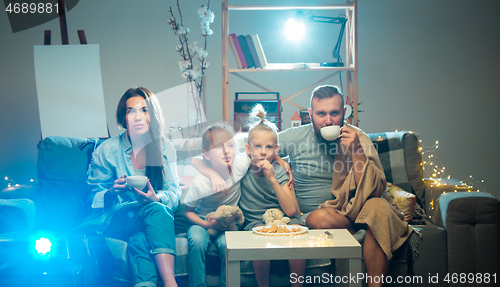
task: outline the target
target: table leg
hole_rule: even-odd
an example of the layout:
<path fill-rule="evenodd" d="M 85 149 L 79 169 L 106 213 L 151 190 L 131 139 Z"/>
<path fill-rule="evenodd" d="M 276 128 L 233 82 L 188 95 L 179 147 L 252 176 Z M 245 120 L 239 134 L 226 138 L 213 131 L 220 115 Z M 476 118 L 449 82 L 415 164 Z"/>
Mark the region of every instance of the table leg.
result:
<path fill-rule="evenodd" d="M 361 273 L 361 258 L 353 259 L 340 259 L 336 258 L 336 278 L 338 281 L 338 286 L 361 287 L 362 285 L 362 280 L 358 277 Z"/>
<path fill-rule="evenodd" d="M 349 259 L 348 260 L 348 267 L 350 276 L 354 276 L 358 277 L 358 274 L 361 274 L 362 270 L 361 272 L 362 267 L 361 265 L 362 263 L 360 258 L 352 259 L 353 258 Z M 349 286 L 352 287 L 360 287 L 362 286 L 362 282 L 360 281 L 358 282 L 350 283 Z"/>
<path fill-rule="evenodd" d="M 231 287 L 239 287 L 240 285 L 240 261 L 228 261 L 226 257 L 226 286 Z"/>

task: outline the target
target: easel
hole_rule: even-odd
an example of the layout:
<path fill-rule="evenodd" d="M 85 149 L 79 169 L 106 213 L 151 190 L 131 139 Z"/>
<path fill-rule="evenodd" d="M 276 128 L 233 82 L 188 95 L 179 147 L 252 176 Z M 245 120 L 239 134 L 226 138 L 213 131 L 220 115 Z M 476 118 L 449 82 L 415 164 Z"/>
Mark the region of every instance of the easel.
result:
<path fill-rule="evenodd" d="M 66 9 L 65 5 L 64 0 L 58 0 L 58 7 L 60 7 L 58 10 L 59 16 L 59 20 L 61 32 L 62 45 L 68 45 L 69 43 L 68 32 L 66 18 Z M 45 30 L 44 33 L 44 45 L 51 45 L 51 30 Z M 80 44 L 87 44 L 87 42 L 84 31 L 82 30 L 77 30 L 78 36 L 79 36 Z"/>
<path fill-rule="evenodd" d="M 69 41 L 67 25 L 66 18 L 66 8 L 64 0 L 58 0 L 58 7 L 60 7 L 58 12 L 59 16 L 59 20 L 61 33 L 62 45 L 69 45 Z M 44 30 L 44 45 L 51 45 L 51 30 Z M 81 45 L 86 45 L 87 42 L 84 30 L 77 30 L 78 35 L 79 39 Z M 109 127 L 107 127 L 108 135 L 108 139 L 110 136 Z M 41 140 L 43 140 L 43 135 L 41 135 Z M 99 138 L 103 140 L 107 138 Z"/>

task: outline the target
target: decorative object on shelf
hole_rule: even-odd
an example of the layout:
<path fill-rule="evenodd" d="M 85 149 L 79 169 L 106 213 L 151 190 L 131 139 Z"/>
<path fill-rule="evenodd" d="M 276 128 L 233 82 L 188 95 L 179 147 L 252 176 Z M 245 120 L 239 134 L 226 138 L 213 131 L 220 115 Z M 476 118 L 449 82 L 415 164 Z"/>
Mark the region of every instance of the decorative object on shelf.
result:
<path fill-rule="evenodd" d="M 344 108 L 344 119 L 346 119 L 346 120 L 351 117 L 352 117 L 352 113 L 353 109 L 350 105 L 345 105 Z"/>
<path fill-rule="evenodd" d="M 251 35 L 252 42 L 254 46 L 259 64 L 260 69 L 261 68 L 266 68 L 268 64 L 266 57 L 259 38 L 257 34 L 253 34 L 255 35 Z"/>
<path fill-rule="evenodd" d="M 251 35 L 245 35 L 245 39 L 247 43 L 248 48 L 251 55 L 251 57 L 254 63 L 255 68 L 262 68 L 257 52 L 257 50 L 253 42 L 252 37 Z"/>
<path fill-rule="evenodd" d="M 307 109 L 302 109 L 304 110 L 300 110 L 301 125 L 304 125 L 310 123 L 311 121 L 309 113 Z"/>
<path fill-rule="evenodd" d="M 237 36 L 234 32 L 228 36 L 231 49 L 233 55 L 238 69 L 255 68 L 266 68 L 268 64 L 259 38 L 257 34 L 251 35 L 241 35 Z"/>
<path fill-rule="evenodd" d="M 235 130 L 239 130 L 241 127 L 241 131 L 245 132 L 248 131 L 250 123 L 249 120 L 250 113 L 253 107 L 258 104 L 261 104 L 264 108 L 266 112 L 266 120 L 267 120 L 273 123 L 277 126 L 278 130 L 281 130 L 281 112 L 282 110 L 280 97 L 278 92 L 239 92 L 235 93 L 234 108 L 234 126 Z M 254 100 L 250 99 L 238 99 L 242 95 L 256 95 L 260 97 L 268 96 L 277 97 L 274 99 L 258 99 Z"/>
<path fill-rule="evenodd" d="M 353 104 L 354 106 L 354 101 L 352 100 L 350 100 L 349 95 L 346 95 L 344 109 L 344 120 L 348 122 L 350 124 L 352 124 L 353 120 L 353 115 L 354 109 Z M 359 104 L 358 102 L 358 106 L 362 104 L 364 102 L 360 102 Z M 364 112 L 362 110 L 358 110 L 358 114 L 360 112 Z"/>
<path fill-rule="evenodd" d="M 238 69 L 244 69 L 248 68 L 242 49 L 239 43 L 238 36 L 234 33 L 233 33 L 229 35 L 229 39 L 233 53 L 234 54 Z"/>
<path fill-rule="evenodd" d="M 301 118 L 297 112 L 298 111 L 295 111 L 291 119 L 291 127 L 297 127 L 301 125 L 302 123 Z"/>
<path fill-rule="evenodd" d="M 214 13 L 209 9 L 210 1 L 208 1 L 207 5 L 203 5 L 198 9 L 197 13 L 201 19 L 200 25 L 201 31 L 201 35 L 204 39 L 204 44 L 201 48 L 197 41 L 188 42 L 188 36 L 190 29 L 184 26 L 183 20 L 179 3 L 179 0 L 177 0 L 177 8 L 179 16 L 179 23 L 174 14 L 171 6 L 169 10 L 171 15 L 167 20 L 180 43 L 175 48 L 182 58 L 179 62 L 179 67 L 183 78 L 187 79 L 187 81 L 193 83 L 190 94 L 193 96 L 193 101 L 195 106 L 196 114 L 194 121 L 190 125 L 189 136 L 198 136 L 201 132 L 203 128 L 201 97 L 203 92 L 205 71 L 209 68 L 210 64 L 206 59 L 208 55 L 207 49 L 207 37 L 213 34 L 209 24 L 214 22 Z"/>
<path fill-rule="evenodd" d="M 247 63 L 247 68 L 255 68 L 255 64 L 251 54 L 250 49 L 246 40 L 246 38 L 244 35 L 240 35 L 237 37 L 240 45 L 241 50 L 245 59 L 246 65 Z"/>

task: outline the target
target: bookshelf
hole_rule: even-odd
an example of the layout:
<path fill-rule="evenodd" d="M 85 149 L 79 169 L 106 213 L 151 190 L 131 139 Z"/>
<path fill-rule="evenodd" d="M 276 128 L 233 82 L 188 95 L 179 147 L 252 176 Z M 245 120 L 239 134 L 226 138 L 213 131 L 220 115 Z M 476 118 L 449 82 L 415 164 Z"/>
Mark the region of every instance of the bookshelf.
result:
<path fill-rule="evenodd" d="M 229 74 L 233 75 L 265 91 L 269 90 L 241 74 L 250 73 L 269 72 L 292 71 L 302 72 L 313 71 L 320 71 L 331 72 L 325 77 L 292 95 L 285 97 L 281 94 L 282 104 L 287 103 L 291 104 L 298 108 L 304 108 L 291 101 L 296 97 L 327 79 L 338 75 L 343 72 L 346 76 L 346 84 L 344 94 L 352 100 L 353 112 L 353 117 L 352 124 L 358 126 L 358 103 L 357 39 L 356 21 L 357 15 L 357 0 L 346 0 L 345 4 L 288 6 L 284 5 L 229 5 L 229 0 L 223 0 L 222 5 L 222 89 L 223 120 L 229 120 Z M 239 69 L 229 68 L 229 55 L 231 48 L 229 42 L 229 11 L 245 11 L 268 10 L 341 10 L 347 17 L 345 36 L 345 40 L 342 45 L 345 46 L 345 58 L 344 67 L 323 67 L 318 63 L 268 63 L 268 67 L 256 69 Z"/>

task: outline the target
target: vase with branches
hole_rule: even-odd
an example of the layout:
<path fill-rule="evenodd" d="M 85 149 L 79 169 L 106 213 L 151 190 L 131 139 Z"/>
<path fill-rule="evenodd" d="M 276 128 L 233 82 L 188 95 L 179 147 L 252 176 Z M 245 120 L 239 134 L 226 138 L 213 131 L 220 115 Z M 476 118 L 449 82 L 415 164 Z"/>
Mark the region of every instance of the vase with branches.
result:
<path fill-rule="evenodd" d="M 191 30 L 184 26 L 183 19 L 179 3 L 179 0 L 177 0 L 177 5 L 178 17 L 177 19 L 171 6 L 169 10 L 170 16 L 168 19 L 168 23 L 174 32 L 179 43 L 174 49 L 180 54 L 181 58 L 179 65 L 181 76 L 186 79 L 190 85 L 190 90 L 189 94 L 193 97 L 194 107 L 196 111 L 196 118 L 194 124 L 194 130 L 190 136 L 197 136 L 201 131 L 203 122 L 201 124 L 202 116 L 201 97 L 203 92 L 204 84 L 204 75 L 210 64 L 206 59 L 208 55 L 207 48 L 207 38 L 214 33 L 209 26 L 214 20 L 214 13 L 209 9 L 210 1 L 205 5 L 202 5 L 196 12 L 201 19 L 200 24 L 201 34 L 204 42 L 201 47 L 197 41 L 189 41 L 188 36 Z"/>

